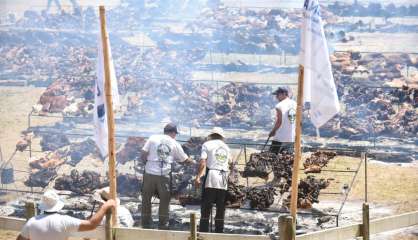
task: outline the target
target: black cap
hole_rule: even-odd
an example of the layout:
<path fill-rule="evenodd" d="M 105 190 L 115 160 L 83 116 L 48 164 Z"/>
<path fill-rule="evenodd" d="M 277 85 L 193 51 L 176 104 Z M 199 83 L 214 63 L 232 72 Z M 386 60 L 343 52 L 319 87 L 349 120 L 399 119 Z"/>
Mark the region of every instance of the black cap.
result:
<path fill-rule="evenodd" d="M 273 95 L 277 95 L 281 93 L 286 94 L 284 95 L 288 95 L 288 91 L 289 92 L 287 88 L 285 87 L 279 87 L 271 94 Z"/>
<path fill-rule="evenodd" d="M 170 133 L 174 132 L 174 133 L 178 134 L 177 127 L 174 123 L 171 123 L 167 124 L 164 128 L 164 133 Z"/>

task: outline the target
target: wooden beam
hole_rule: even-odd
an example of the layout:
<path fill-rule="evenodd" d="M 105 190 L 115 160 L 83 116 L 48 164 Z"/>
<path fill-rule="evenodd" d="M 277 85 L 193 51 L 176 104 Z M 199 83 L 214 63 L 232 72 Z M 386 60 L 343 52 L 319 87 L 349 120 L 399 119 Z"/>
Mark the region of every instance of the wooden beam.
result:
<path fill-rule="evenodd" d="M 361 236 L 361 225 L 359 224 L 356 224 L 352 225 L 325 230 L 306 234 L 302 235 L 296 236 L 296 240 L 345 240 L 350 239 Z"/>
<path fill-rule="evenodd" d="M 362 231 L 363 240 L 370 240 L 370 224 L 369 207 L 368 203 L 363 203 L 362 214 L 363 218 Z"/>
<path fill-rule="evenodd" d="M 190 236 L 190 232 L 184 231 L 173 231 L 157 230 L 133 228 L 114 228 L 116 239 L 121 240 L 138 240 L 136 239 L 151 240 L 155 239 L 162 240 L 185 240 Z M 408 227 L 418 225 L 418 211 L 394 216 L 392 216 L 370 221 L 370 234 L 374 234 Z M 296 240 L 344 240 L 363 236 L 361 231 L 362 225 L 360 224 L 354 224 L 352 225 L 324 230 L 296 236 Z M 238 238 L 241 240 L 270 240 L 270 237 L 265 235 L 252 235 L 230 234 L 206 233 L 200 233 L 199 236 L 203 237 L 204 240 L 234 240 Z M 0 229 L 16 231 L 20 231 L 26 221 L 23 219 L 11 217 L 0 217 Z M 74 237 L 88 237 L 98 239 L 105 239 L 105 231 L 103 227 L 98 227 L 96 230 L 87 232 L 81 232 L 70 234 Z"/>
<path fill-rule="evenodd" d="M 106 22 L 105 9 L 103 5 L 99 7 L 100 20 L 101 34 L 103 54 L 104 68 L 104 76 L 105 78 L 104 87 L 106 99 L 106 110 L 108 130 L 108 146 L 109 168 L 108 174 L 109 176 L 110 193 L 110 197 L 116 201 L 117 193 L 116 184 L 116 180 L 115 141 L 114 137 L 115 127 L 114 116 L 113 112 L 112 89 L 111 82 L 109 56 L 108 39 L 108 35 L 106 27 Z M 117 209 L 112 207 L 112 222 L 113 226 L 117 226 Z"/>
<path fill-rule="evenodd" d="M 157 230 L 149 229 L 127 228 L 115 228 L 115 239 L 122 240 L 135 240 L 139 239 L 144 240 L 152 240 L 156 239 L 161 240 L 184 240 L 190 238 L 190 232 L 184 231 L 177 231 Z M 199 238 L 206 240 L 235 240 L 238 238 L 241 240 L 270 240 L 270 237 L 263 235 L 252 235 L 230 234 L 208 233 L 199 233 Z"/>
<path fill-rule="evenodd" d="M 0 229 L 15 231 L 20 231 L 26 222 L 26 220 L 24 219 L 12 217 L 2 217 L 4 216 L 0 217 Z"/>
<path fill-rule="evenodd" d="M 37 212 L 36 211 L 36 203 L 31 201 L 30 202 L 26 202 L 25 207 L 25 214 L 26 220 L 28 220 L 34 216 L 35 216 Z"/>
<path fill-rule="evenodd" d="M 279 236 L 281 240 L 293 240 L 295 233 L 293 227 L 293 218 L 289 215 L 281 215 L 279 218 Z"/>
<path fill-rule="evenodd" d="M 195 240 L 199 239 L 197 237 L 197 226 L 196 217 L 196 213 L 191 213 L 190 216 L 190 236 L 189 240 Z"/>
<path fill-rule="evenodd" d="M 416 212 L 407 213 L 395 216 L 391 216 L 374 220 L 370 221 L 370 234 L 374 234 L 387 231 L 418 225 L 418 211 L 414 211 Z"/>
<path fill-rule="evenodd" d="M 299 180 L 298 176 L 299 172 L 298 173 L 302 154 L 301 151 L 301 143 L 302 121 L 303 98 L 304 82 L 304 67 L 301 65 L 299 65 L 298 91 L 297 100 L 296 120 L 295 125 L 295 136 L 294 151 L 295 151 L 293 167 L 292 175 L 291 192 L 290 211 L 293 218 L 294 223 L 296 223 L 297 218 L 296 214 L 297 210 L 298 194 L 298 184 Z"/>

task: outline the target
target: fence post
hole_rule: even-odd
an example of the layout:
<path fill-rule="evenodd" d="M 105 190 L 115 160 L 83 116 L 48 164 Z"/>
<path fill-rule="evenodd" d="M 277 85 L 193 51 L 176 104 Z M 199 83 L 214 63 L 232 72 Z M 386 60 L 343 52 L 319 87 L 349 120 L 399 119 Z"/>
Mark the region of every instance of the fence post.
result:
<path fill-rule="evenodd" d="M 281 215 L 279 218 L 279 239 L 282 240 L 294 240 L 294 235 L 293 220 L 292 216 L 288 215 Z"/>
<path fill-rule="evenodd" d="M 363 240 L 370 240 L 370 233 L 369 228 L 370 224 L 369 219 L 369 207 L 368 203 L 363 203 L 362 213 L 363 217 L 362 232 Z"/>
<path fill-rule="evenodd" d="M 190 216 L 190 235 L 189 240 L 197 240 L 197 226 L 196 217 L 196 213 L 191 213 Z"/>
<path fill-rule="evenodd" d="M 365 193 L 364 191 L 365 197 L 365 201 L 367 204 L 368 200 L 368 177 L 367 160 L 367 154 L 368 153 L 364 152 L 361 154 L 362 160 L 363 158 L 365 168 L 364 173 L 365 181 L 364 179 L 365 183 L 364 189 Z"/>
<path fill-rule="evenodd" d="M 26 220 L 28 220 L 34 216 L 36 215 L 36 204 L 33 202 L 26 202 L 25 207 L 26 212 L 25 213 Z"/>
<path fill-rule="evenodd" d="M 105 236 L 106 240 L 112 240 L 112 236 L 111 219 L 112 214 L 111 210 L 109 210 L 106 212 L 105 229 Z"/>

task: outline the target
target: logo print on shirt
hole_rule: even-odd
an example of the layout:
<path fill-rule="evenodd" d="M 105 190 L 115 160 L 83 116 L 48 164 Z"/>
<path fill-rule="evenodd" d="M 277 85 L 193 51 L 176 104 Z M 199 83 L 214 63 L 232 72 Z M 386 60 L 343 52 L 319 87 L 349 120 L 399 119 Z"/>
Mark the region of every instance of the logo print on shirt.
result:
<path fill-rule="evenodd" d="M 162 144 L 158 145 L 157 150 L 157 154 L 160 161 L 162 161 L 166 162 L 166 161 L 169 156 L 171 152 L 171 151 L 170 147 L 166 144 L 164 143 L 160 143 Z"/>
<path fill-rule="evenodd" d="M 288 114 L 288 118 L 291 123 L 294 123 L 296 118 L 296 110 L 294 108 L 290 108 L 292 109 L 289 109 Z"/>
<path fill-rule="evenodd" d="M 217 162 L 224 163 L 228 160 L 228 156 L 227 151 L 225 148 L 221 147 L 219 147 L 215 152 L 215 158 Z"/>

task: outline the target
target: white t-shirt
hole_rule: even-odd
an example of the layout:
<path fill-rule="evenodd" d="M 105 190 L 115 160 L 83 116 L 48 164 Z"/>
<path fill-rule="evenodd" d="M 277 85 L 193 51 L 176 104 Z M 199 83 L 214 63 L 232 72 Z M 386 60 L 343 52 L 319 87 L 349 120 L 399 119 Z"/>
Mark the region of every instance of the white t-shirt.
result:
<path fill-rule="evenodd" d="M 289 98 L 286 98 L 280 102 L 276 105 L 275 109 L 280 110 L 282 114 L 282 120 L 281 125 L 277 130 L 273 138 L 275 141 L 282 142 L 294 142 L 295 140 L 295 127 L 296 113 L 296 109 L 297 105 L 295 101 Z"/>
<path fill-rule="evenodd" d="M 130 212 L 126 207 L 118 205 L 120 206 L 117 207 L 118 223 L 119 225 L 123 227 L 131 227 L 134 225 L 134 221 Z"/>
<path fill-rule="evenodd" d="M 44 214 L 33 217 L 26 223 L 22 229 L 21 234 L 25 238 L 32 240 L 45 240 L 49 239 L 54 240 L 65 240 L 69 237 L 71 232 L 77 232 L 82 220 L 65 215 L 61 215 L 56 213 L 54 214 L 46 215 Z"/>
<path fill-rule="evenodd" d="M 221 140 L 211 140 L 204 143 L 202 147 L 201 159 L 206 159 L 206 166 L 209 170 L 206 177 L 205 187 L 208 188 L 224 189 L 226 191 L 227 187 L 229 168 L 229 163 L 231 160 L 231 155 L 229 147 Z"/>
<path fill-rule="evenodd" d="M 176 140 L 171 137 L 167 135 L 152 135 L 147 141 L 142 149 L 144 151 L 148 152 L 147 163 L 146 161 L 145 172 L 149 174 L 163 176 L 167 176 L 171 169 L 171 165 L 174 159 L 180 162 L 185 161 L 188 157 L 184 152 L 180 144 Z"/>

